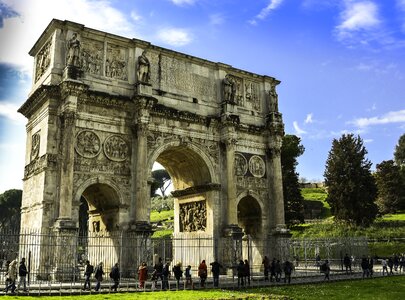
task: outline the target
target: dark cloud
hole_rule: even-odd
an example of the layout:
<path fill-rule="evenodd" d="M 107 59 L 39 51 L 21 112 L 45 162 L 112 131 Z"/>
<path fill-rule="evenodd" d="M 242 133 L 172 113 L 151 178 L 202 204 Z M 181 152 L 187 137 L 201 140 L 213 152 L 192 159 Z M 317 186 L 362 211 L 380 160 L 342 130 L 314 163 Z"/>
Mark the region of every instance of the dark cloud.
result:
<path fill-rule="evenodd" d="M 4 19 L 18 16 L 20 15 L 4 3 L 0 2 L 0 28 L 4 26 Z"/>

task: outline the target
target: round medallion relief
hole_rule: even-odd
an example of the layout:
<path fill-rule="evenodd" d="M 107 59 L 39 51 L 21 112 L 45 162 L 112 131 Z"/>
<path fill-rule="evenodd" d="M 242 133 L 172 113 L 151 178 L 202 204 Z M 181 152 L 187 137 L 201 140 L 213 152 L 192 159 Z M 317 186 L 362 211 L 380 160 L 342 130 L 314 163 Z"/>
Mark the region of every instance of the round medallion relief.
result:
<path fill-rule="evenodd" d="M 112 135 L 106 138 L 103 146 L 105 155 L 111 160 L 114 161 L 124 161 L 128 158 L 129 154 L 129 150 L 128 143 L 121 137 L 117 135 Z"/>
<path fill-rule="evenodd" d="M 86 130 L 82 130 L 84 131 L 81 131 L 77 134 L 76 139 L 75 148 L 78 154 L 86 158 L 93 158 L 97 156 L 100 152 L 101 150 L 101 143 L 100 139 L 97 134 L 92 131 Z"/>
<path fill-rule="evenodd" d="M 248 169 L 248 166 L 246 158 L 241 154 L 239 153 L 235 153 L 235 172 L 236 176 L 244 176 L 246 173 Z"/>
<path fill-rule="evenodd" d="M 265 163 L 263 159 L 259 156 L 258 155 L 254 155 L 250 158 L 249 163 L 249 169 L 252 175 L 259 178 L 264 176 L 265 174 Z"/>

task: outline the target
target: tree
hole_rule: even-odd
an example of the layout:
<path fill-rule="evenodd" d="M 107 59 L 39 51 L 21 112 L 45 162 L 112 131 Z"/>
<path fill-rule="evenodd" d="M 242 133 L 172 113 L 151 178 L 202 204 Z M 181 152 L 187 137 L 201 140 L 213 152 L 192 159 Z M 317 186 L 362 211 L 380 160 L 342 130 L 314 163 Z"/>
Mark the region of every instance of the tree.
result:
<path fill-rule="evenodd" d="M 285 218 L 288 225 L 295 223 L 304 222 L 303 209 L 303 202 L 304 200 L 301 194 L 299 184 L 299 177 L 295 167 L 298 165 L 297 158 L 304 153 L 305 149 L 303 145 L 301 145 L 301 139 L 294 135 L 284 135 L 281 150 L 281 160 L 282 172 L 283 188 L 285 212 Z"/>
<path fill-rule="evenodd" d="M 331 211 L 334 216 L 336 221 L 343 221 L 358 225 L 369 226 L 374 220 L 377 213 L 377 207 L 375 203 L 377 192 L 375 182 L 370 170 L 372 163 L 365 158 L 367 151 L 363 145 L 362 139 L 358 136 L 355 138 L 353 134 L 343 135 L 339 140 L 334 139 L 326 163 L 326 168 L 324 173 L 325 183 L 328 188 L 328 196 L 326 200 L 331 205 Z"/>
<path fill-rule="evenodd" d="M 152 176 L 154 180 L 151 186 L 151 195 L 154 196 L 156 195 L 156 191 L 159 190 L 162 196 L 167 197 L 165 193 L 168 187 L 170 186 L 171 182 L 171 178 L 167 171 L 164 169 L 158 169 L 153 171 L 152 172 Z"/>
<path fill-rule="evenodd" d="M 405 134 L 403 134 L 399 139 L 398 143 L 395 148 L 394 155 L 395 161 L 398 166 L 403 167 L 405 168 Z"/>
<path fill-rule="evenodd" d="M 401 171 L 399 166 L 395 165 L 394 160 L 387 160 L 389 161 L 384 161 L 379 164 L 377 164 L 376 169 L 375 178 L 377 186 L 378 191 L 377 196 L 377 204 L 380 212 L 384 214 L 389 213 L 394 213 L 401 209 L 405 207 L 405 196 L 404 187 L 401 176 Z"/>
<path fill-rule="evenodd" d="M 6 229 L 19 230 L 20 226 L 21 216 L 20 212 L 22 199 L 22 191 L 17 189 L 12 189 L 6 191 L 0 195 L 0 229 Z"/>

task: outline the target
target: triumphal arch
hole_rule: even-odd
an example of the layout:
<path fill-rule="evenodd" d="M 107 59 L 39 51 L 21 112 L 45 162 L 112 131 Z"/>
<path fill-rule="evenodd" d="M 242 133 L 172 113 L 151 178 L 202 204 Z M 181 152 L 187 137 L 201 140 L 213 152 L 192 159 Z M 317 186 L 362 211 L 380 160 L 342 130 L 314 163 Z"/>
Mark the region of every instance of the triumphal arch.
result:
<path fill-rule="evenodd" d="M 238 241 L 248 234 L 253 240 L 269 242 L 259 244 L 257 252 L 259 259 L 264 255 L 277 256 L 279 240 L 286 236 L 280 158 L 280 150 L 284 129 L 281 114 L 278 110 L 276 87 L 280 82 L 274 78 L 240 70 L 226 64 L 213 62 L 160 47 L 138 39 L 126 38 L 92 29 L 76 23 L 53 19 L 30 51 L 35 60 L 32 89 L 28 98 L 18 111 L 28 118 L 22 212 L 22 228 L 43 232 L 51 230 L 65 247 L 74 242 L 74 234 L 79 227 L 79 213 L 81 201 L 86 201 L 88 208 L 88 231 L 99 233 L 118 231 L 150 236 L 150 198 L 152 165 L 157 162 L 164 166 L 172 178 L 175 201 L 174 238 L 180 238 L 185 248 L 194 243 L 193 238 L 213 238 L 212 248 L 205 254 L 208 261 L 215 258 L 227 261 L 228 244 L 224 240 Z M 75 258 L 62 249 L 51 254 L 55 263 Z M 47 243 L 45 234 L 38 242 L 36 251 L 40 252 L 42 243 Z"/>

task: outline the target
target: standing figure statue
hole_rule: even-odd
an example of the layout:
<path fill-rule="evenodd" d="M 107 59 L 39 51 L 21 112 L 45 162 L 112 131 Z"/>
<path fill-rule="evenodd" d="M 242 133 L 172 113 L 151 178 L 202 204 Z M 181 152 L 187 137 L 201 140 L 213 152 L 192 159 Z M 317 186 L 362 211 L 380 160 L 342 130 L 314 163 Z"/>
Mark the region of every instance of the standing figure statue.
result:
<path fill-rule="evenodd" d="M 67 64 L 68 66 L 72 66 L 79 67 L 80 65 L 80 42 L 77 38 L 77 33 L 73 33 L 72 38 L 69 40 L 68 45 L 68 49 Z"/>
<path fill-rule="evenodd" d="M 227 75 L 223 80 L 224 102 L 225 101 L 230 102 L 234 102 L 234 98 L 236 89 L 235 84 L 231 78 Z"/>
<path fill-rule="evenodd" d="M 149 83 L 150 75 L 150 63 L 147 57 L 146 56 L 146 51 L 143 51 L 142 55 L 138 57 L 138 68 L 137 77 L 139 82 L 148 83 Z"/>
<path fill-rule="evenodd" d="M 269 112 L 278 112 L 278 96 L 277 94 L 275 85 L 272 85 L 272 86 L 269 92 Z"/>

